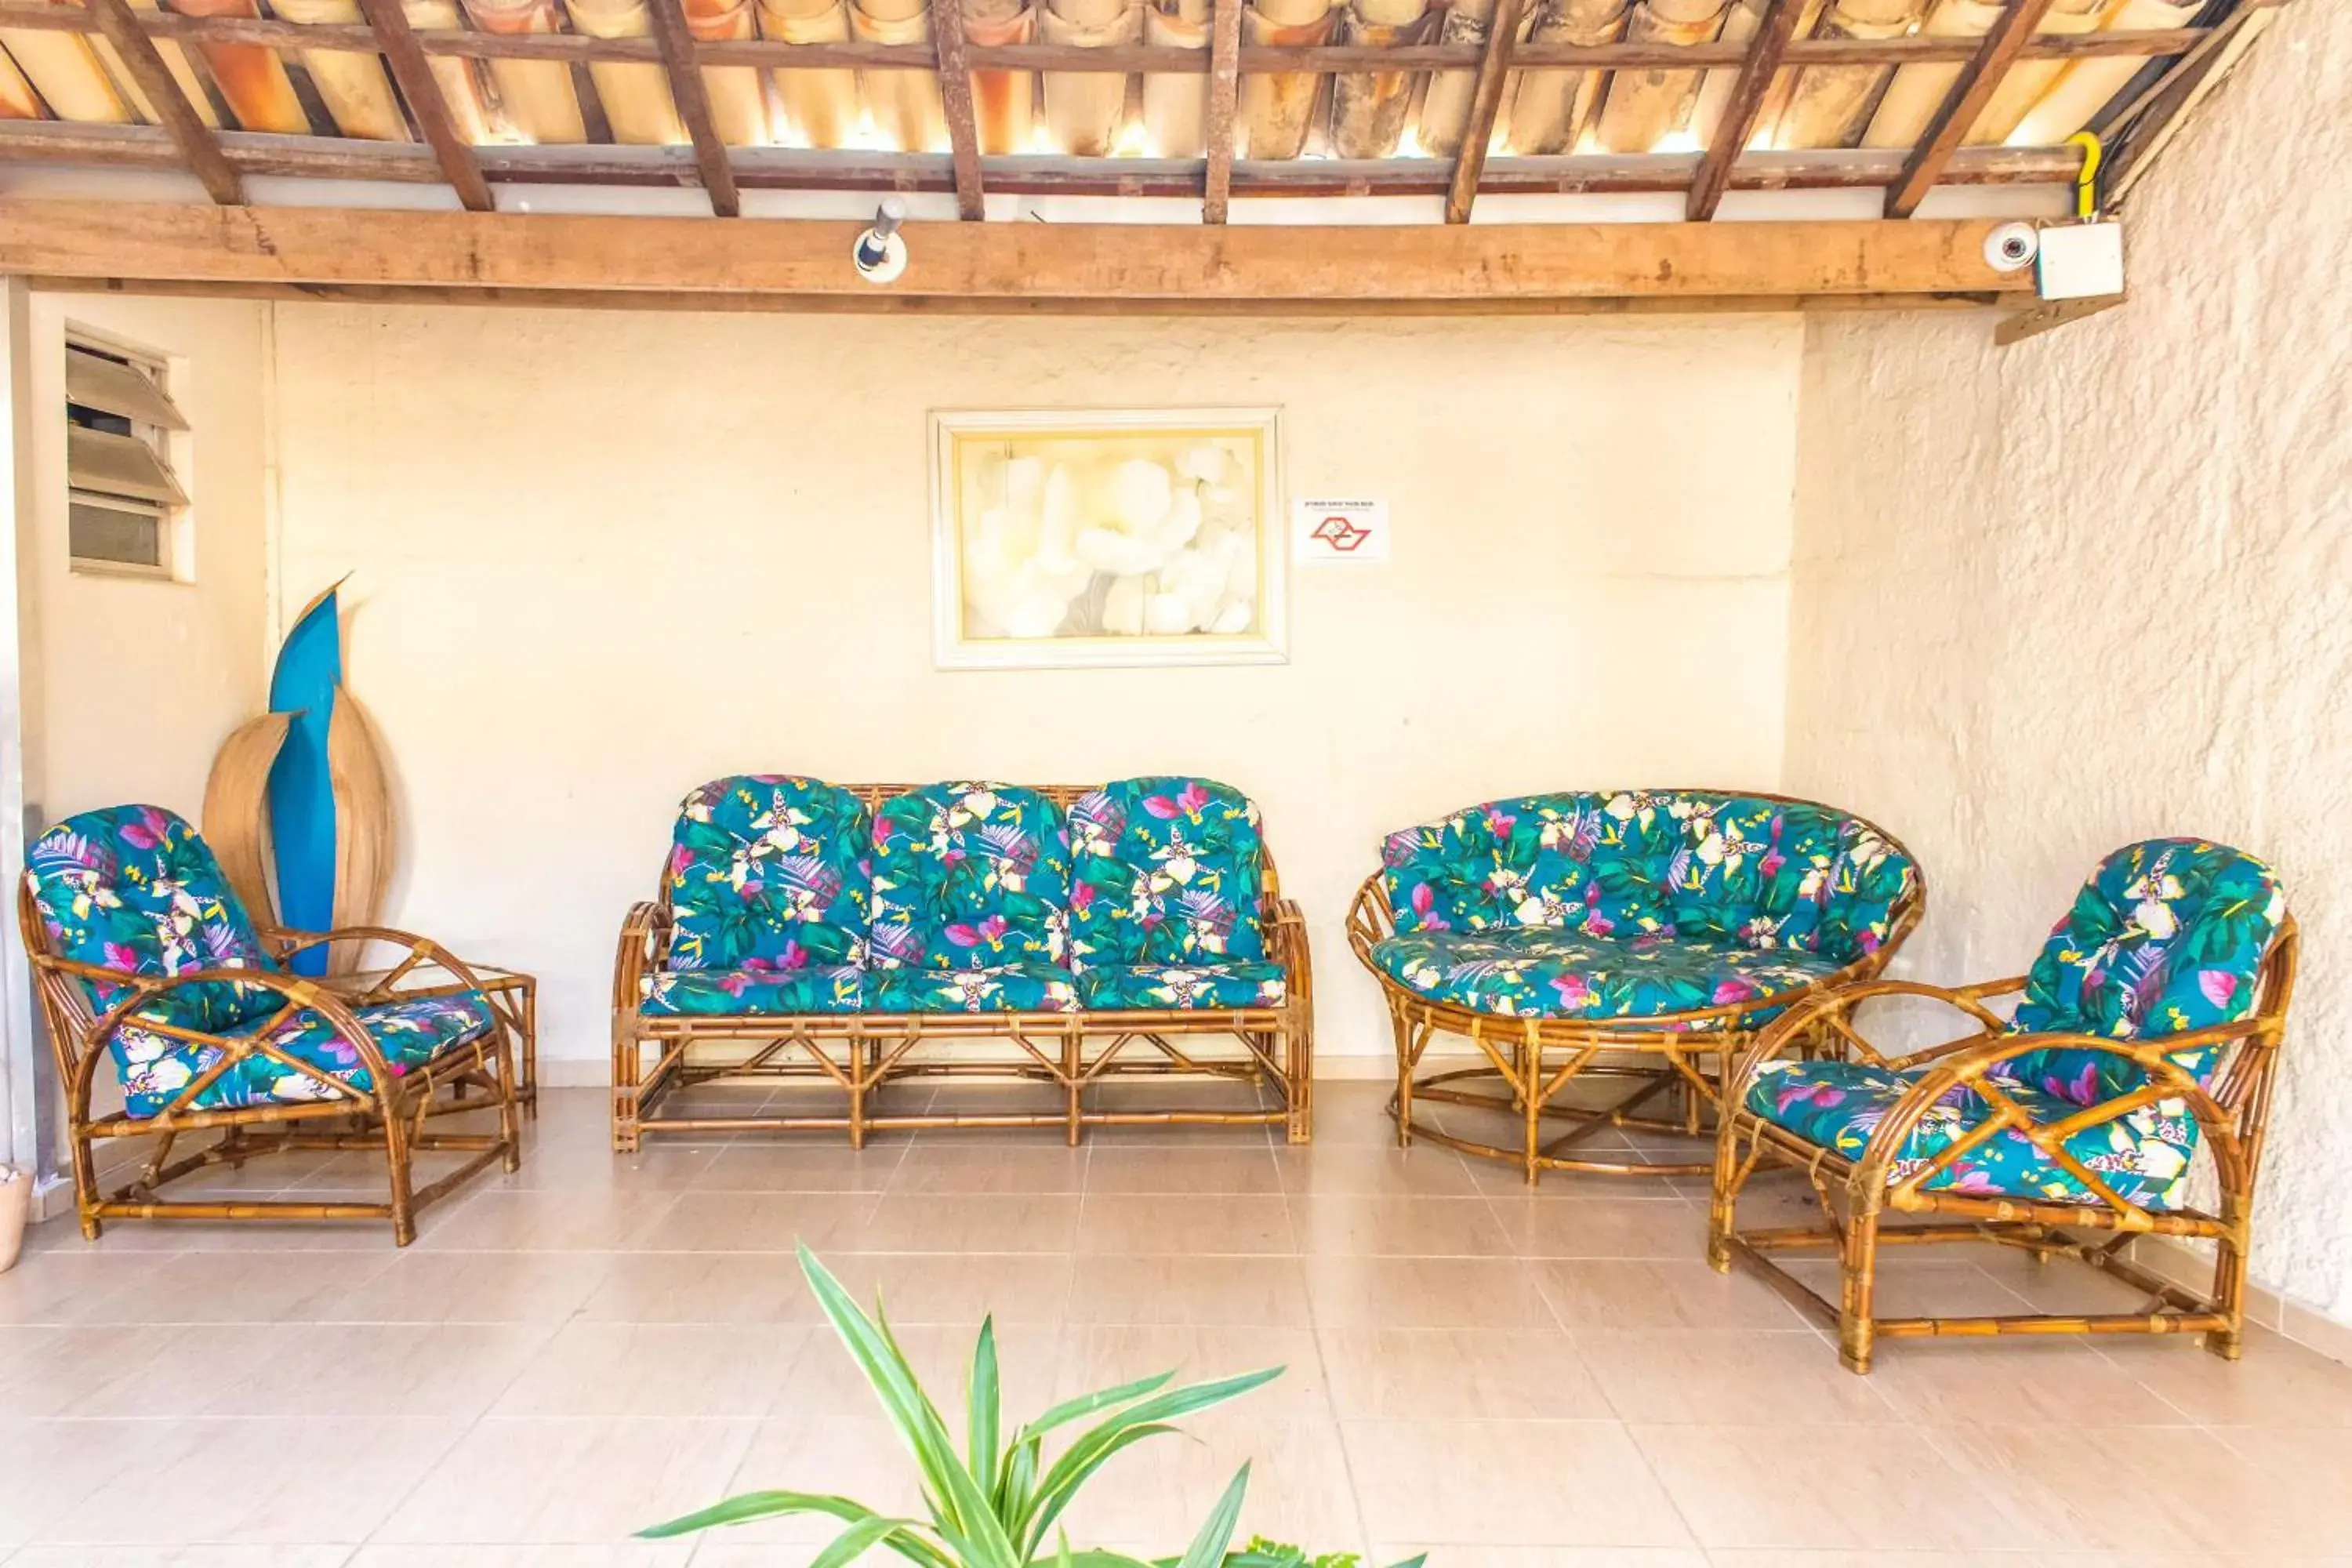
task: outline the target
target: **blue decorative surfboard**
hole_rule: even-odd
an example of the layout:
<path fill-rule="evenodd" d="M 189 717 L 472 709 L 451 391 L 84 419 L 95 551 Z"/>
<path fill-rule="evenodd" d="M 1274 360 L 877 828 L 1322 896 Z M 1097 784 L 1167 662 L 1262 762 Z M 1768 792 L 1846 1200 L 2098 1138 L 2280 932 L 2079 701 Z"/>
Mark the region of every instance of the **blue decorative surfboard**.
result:
<path fill-rule="evenodd" d="M 329 758 L 330 738 L 341 674 L 338 584 L 317 596 L 295 621 L 280 649 L 268 692 L 270 711 L 290 714 L 287 734 L 268 778 L 268 795 L 279 919 L 287 927 L 320 931 L 335 925 L 338 857 L 337 808 Z M 327 973 L 328 952 L 322 945 L 296 955 L 291 965 L 299 973 L 317 977 Z"/>

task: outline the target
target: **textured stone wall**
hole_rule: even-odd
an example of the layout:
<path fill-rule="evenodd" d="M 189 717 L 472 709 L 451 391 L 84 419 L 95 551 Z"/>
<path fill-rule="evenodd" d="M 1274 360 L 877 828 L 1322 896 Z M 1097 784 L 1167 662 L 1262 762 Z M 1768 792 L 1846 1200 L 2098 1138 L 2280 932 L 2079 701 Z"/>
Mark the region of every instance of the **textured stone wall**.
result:
<path fill-rule="evenodd" d="M 2352 1322 L 2352 310 L 2345 293 L 2352 193 L 2352 5 L 2314 2 L 2292 6 L 2133 196 L 2128 216 L 2130 304 L 2006 350 L 1992 347 L 1988 318 L 1919 315 L 1825 318 L 1811 325 L 1801 393 L 1788 758 L 1790 787 L 1861 808 L 1906 838 L 1930 869 L 1931 915 L 1905 967 L 1929 978 L 1982 976 L 2019 970 L 2100 854 L 2137 837 L 2190 832 L 2239 843 L 2279 866 L 2305 934 L 2304 965 L 2264 1178 L 2253 1270 L 2260 1282 Z"/>

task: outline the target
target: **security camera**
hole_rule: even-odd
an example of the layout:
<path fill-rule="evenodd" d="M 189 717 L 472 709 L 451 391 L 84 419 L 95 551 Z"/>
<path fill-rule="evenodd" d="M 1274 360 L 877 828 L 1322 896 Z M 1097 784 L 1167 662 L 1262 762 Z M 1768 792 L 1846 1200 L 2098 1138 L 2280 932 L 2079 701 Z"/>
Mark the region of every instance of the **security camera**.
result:
<path fill-rule="evenodd" d="M 897 232 L 908 215 L 906 205 L 899 197 L 892 196 L 883 199 L 873 225 L 860 234 L 853 248 L 853 261 L 859 277 L 877 286 L 893 283 L 905 271 L 908 253 L 904 238 Z"/>
<path fill-rule="evenodd" d="M 2039 234 L 2032 225 L 2021 222 L 2008 222 L 1996 226 L 1986 238 L 1983 254 L 1987 262 L 1996 271 L 2009 273 L 2022 269 L 2032 263 L 2039 249 Z"/>

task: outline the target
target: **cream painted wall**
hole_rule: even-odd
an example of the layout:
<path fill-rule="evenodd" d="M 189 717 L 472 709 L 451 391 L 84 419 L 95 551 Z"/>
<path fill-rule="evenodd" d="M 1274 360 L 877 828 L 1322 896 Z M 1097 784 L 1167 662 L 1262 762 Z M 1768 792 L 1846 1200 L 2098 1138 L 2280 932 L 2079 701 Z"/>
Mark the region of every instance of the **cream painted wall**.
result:
<path fill-rule="evenodd" d="M 30 426 L 36 489 L 30 536 L 20 542 L 24 593 L 27 795 L 51 820 L 91 807 L 137 801 L 163 805 L 195 819 L 214 751 L 229 731 L 265 706 L 267 531 L 264 379 L 267 306 L 242 302 L 36 293 L 30 302 L 30 405 L 39 412 Z M 73 573 L 68 566 L 62 349 L 68 322 L 171 358 L 172 392 L 194 428 L 181 480 L 191 498 L 186 537 L 193 540 L 193 580 L 175 582 Z"/>
<path fill-rule="evenodd" d="M 1903 966 L 1937 979 L 2016 972 L 2101 853 L 2138 837 L 2209 834 L 2261 853 L 2280 868 L 2305 936 L 2303 975 L 2285 1052 L 2252 1265 L 2258 1281 L 2352 1322 L 2352 1202 L 2341 1155 L 2352 1105 L 2352 630 L 2343 586 L 2352 580 L 2352 321 L 2340 289 L 2352 184 L 2303 177 L 2352 161 L 2352 6 L 2292 6 L 2134 198 L 2130 212 L 2131 304 L 2004 351 L 1991 348 L 1981 319 L 1928 316 L 1820 318 L 1811 327 L 1803 383 L 1787 776 L 1791 788 L 1853 805 L 1906 837 L 1931 872 L 1931 914 Z"/>
<path fill-rule="evenodd" d="M 1262 800 L 1286 882 L 1313 922 L 1323 1053 L 1386 1052 L 1385 1016 L 1339 936 L 1342 913 L 1385 831 L 1501 793 L 1624 781 L 1769 784 L 1780 775 L 1799 322 L 1776 317 L 1631 326 L 1583 321 L 1317 323 L 733 317 L 296 305 L 277 310 L 283 612 L 348 571 L 349 681 L 384 730 L 403 815 L 403 872 L 391 913 L 461 948 L 542 975 L 544 1053 L 602 1080 L 612 946 L 625 907 L 652 891 L 678 798 L 727 771 L 797 770 L 848 781 L 969 775 L 1068 782 L 1181 769 L 1228 779 Z M 1392 565 L 1294 573 L 1292 662 L 1280 668 L 947 674 L 931 668 L 925 412 L 936 406 L 1280 405 L 1290 491 L 1386 496 L 1398 523 Z"/>

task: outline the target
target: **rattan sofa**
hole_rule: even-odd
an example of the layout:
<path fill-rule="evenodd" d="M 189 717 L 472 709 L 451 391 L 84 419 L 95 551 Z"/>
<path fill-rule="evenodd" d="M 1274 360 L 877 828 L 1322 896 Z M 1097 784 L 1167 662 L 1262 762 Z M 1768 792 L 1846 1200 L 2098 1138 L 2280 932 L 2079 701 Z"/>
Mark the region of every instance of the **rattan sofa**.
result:
<path fill-rule="evenodd" d="M 1296 904 L 1282 900 L 1256 806 L 1231 786 L 1188 777 L 1133 778 L 1097 786 L 966 784 L 837 785 L 799 776 L 744 775 L 712 781 L 685 799 L 657 897 L 631 910 L 619 936 L 613 998 L 614 1149 L 632 1152 L 650 1134 L 770 1128 L 845 1130 L 853 1147 L 878 1129 L 1061 1126 L 1074 1145 L 1088 1125 L 1193 1123 L 1278 1123 L 1296 1143 L 1311 1131 L 1311 981 L 1303 921 Z M 972 1078 L 1021 1080 L 1027 1090 L 951 1102 L 934 1106 L 924 1086 Z M 1140 1097 L 1128 1086 L 1135 1079 L 1199 1079 L 1200 1088 Z M 778 1090 L 764 1102 L 740 1090 L 762 1080 Z"/>
<path fill-rule="evenodd" d="M 1841 1359 L 1852 1372 L 1868 1373 L 1879 1337 L 2068 1332 L 2202 1333 L 2214 1353 L 2234 1360 L 2242 1347 L 2248 1247 L 2267 1117 L 2295 970 L 2298 938 L 2274 873 L 2246 853 L 2201 840 L 2160 838 L 2125 847 L 2100 863 L 2024 975 L 1955 988 L 1884 980 L 1822 992 L 1799 1002 L 1759 1037 L 1739 1067 L 1717 1147 L 1708 1257 L 1719 1269 L 1746 1263 L 1838 1333 Z M 1882 1247 L 1944 1243 L 2004 1245 L 2098 1267 L 2137 1291 L 2103 1310 L 1948 1317 L 1882 1314 L 1876 1275 Z M 1803 1172 L 1822 1209 L 1822 1225 L 1738 1228 L 1737 1203 L 1751 1176 L 1777 1165 Z M 1857 1009 L 1895 998 L 1939 1004 L 1958 1018 L 1958 1037 L 1906 1053 L 1874 1043 L 1857 1024 Z M 2158 1273 L 2131 1249 L 2142 1236 L 2210 1245 L 2213 1284 L 2200 1291 Z M 1832 1302 L 1773 1259 L 1790 1251 L 1834 1261 L 1841 1289 Z"/>
<path fill-rule="evenodd" d="M 1917 866 L 1891 835 L 1835 807 L 1774 795 L 1691 789 L 1541 795 L 1486 803 L 1387 837 L 1382 868 L 1364 882 L 1348 920 L 1350 946 L 1384 990 L 1394 1028 L 1398 1086 L 1390 1108 L 1403 1144 L 1419 1138 L 1519 1165 L 1532 1184 L 1547 1168 L 1625 1175 L 1702 1175 L 1711 1161 L 1673 1157 L 1671 1142 L 1640 1151 L 1603 1135 L 1617 1131 L 1695 1139 L 1710 1133 L 1732 1064 L 1759 1026 L 1808 994 L 1876 975 L 1920 918 L 1925 896 Z M 1433 1049 L 1447 1037 L 1469 1042 L 1473 1063 L 1458 1067 Z"/>

